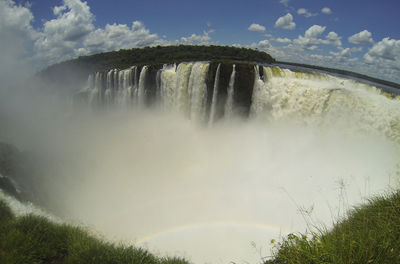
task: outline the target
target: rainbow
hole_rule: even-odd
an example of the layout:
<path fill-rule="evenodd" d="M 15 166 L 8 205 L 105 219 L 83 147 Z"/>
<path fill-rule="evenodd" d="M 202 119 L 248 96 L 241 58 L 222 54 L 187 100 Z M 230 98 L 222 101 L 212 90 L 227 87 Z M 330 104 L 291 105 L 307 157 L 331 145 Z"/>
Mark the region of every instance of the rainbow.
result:
<path fill-rule="evenodd" d="M 190 230 L 202 229 L 209 228 L 238 228 L 257 229 L 276 233 L 278 235 L 286 234 L 292 232 L 292 229 L 290 228 L 262 223 L 258 222 L 231 221 L 210 221 L 208 222 L 197 222 L 184 225 L 175 226 L 167 229 L 162 230 L 137 238 L 133 241 L 130 242 L 135 245 L 142 244 L 151 240 L 158 237 L 180 232 L 186 232 Z"/>

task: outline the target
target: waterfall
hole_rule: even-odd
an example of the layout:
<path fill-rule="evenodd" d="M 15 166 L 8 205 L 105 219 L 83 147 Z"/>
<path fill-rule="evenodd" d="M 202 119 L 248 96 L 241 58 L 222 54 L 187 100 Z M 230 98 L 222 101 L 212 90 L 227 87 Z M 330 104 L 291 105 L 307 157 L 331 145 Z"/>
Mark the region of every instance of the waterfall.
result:
<path fill-rule="evenodd" d="M 272 107 L 270 89 L 271 89 L 269 80 L 271 79 L 271 74 L 266 67 L 259 66 L 255 66 L 254 83 L 252 98 L 252 103 L 250 111 L 250 117 L 260 117 L 261 113 L 265 111 L 269 114 Z M 261 69 L 263 71 L 264 81 L 259 73 Z"/>
<path fill-rule="evenodd" d="M 189 81 L 193 65 L 193 63 L 180 63 L 177 68 L 176 99 L 176 104 L 178 111 L 185 114 L 189 117 L 189 110 L 188 93 Z"/>
<path fill-rule="evenodd" d="M 93 100 L 97 92 L 97 88 L 95 82 L 95 76 L 94 78 L 93 74 L 90 74 L 87 81 L 87 85 L 85 89 L 88 93 L 89 94 L 88 99 L 88 100 L 90 104 L 94 103 Z M 96 77 L 98 73 L 96 73 L 95 75 Z"/>
<path fill-rule="evenodd" d="M 234 91 L 235 73 L 236 75 L 235 67 L 235 63 L 233 66 L 233 69 L 230 77 L 228 89 L 227 91 L 228 95 L 227 100 L 225 106 L 225 117 L 228 118 L 232 117 L 233 113 L 234 95 Z"/>
<path fill-rule="evenodd" d="M 312 124 L 324 127 L 330 127 L 334 124 L 338 127 L 358 133 L 379 134 L 388 136 L 400 142 L 400 100 L 389 99 L 376 87 L 349 79 L 342 78 L 321 73 L 294 72 L 287 69 L 281 69 L 277 67 L 263 67 L 264 82 L 256 72 L 251 111 L 252 117 L 260 117 L 267 116 L 275 120 L 288 119 L 307 124 Z"/>
<path fill-rule="evenodd" d="M 218 93 L 219 78 L 220 72 L 221 63 L 219 63 L 217 67 L 214 83 L 212 100 L 211 105 L 210 115 L 209 120 L 209 125 L 212 125 L 214 121 L 215 116 L 217 99 Z"/>
<path fill-rule="evenodd" d="M 140 74 L 139 81 L 138 96 L 137 94 L 138 100 L 138 106 L 140 107 L 145 105 L 145 88 L 147 72 L 148 67 L 147 66 L 143 66 L 143 67 Z"/>
<path fill-rule="evenodd" d="M 205 81 L 208 70 L 209 64 L 202 62 L 196 62 L 193 66 L 190 76 L 189 80 L 188 93 L 190 108 L 190 120 L 196 120 L 205 121 L 206 115 L 205 117 L 206 111 L 206 101 L 207 89 Z"/>
<path fill-rule="evenodd" d="M 161 71 L 161 89 L 162 101 L 164 108 L 170 109 L 174 108 L 175 104 L 176 82 L 177 77 L 176 70 L 176 65 L 174 64 L 172 65 L 164 65 Z"/>
<path fill-rule="evenodd" d="M 105 97 L 105 103 L 107 104 L 111 104 L 112 100 L 112 97 L 113 93 L 112 93 L 114 82 L 114 70 L 110 70 L 107 74 L 106 81 L 106 87 L 107 85 L 105 92 L 104 99 Z"/>
<path fill-rule="evenodd" d="M 114 74 L 113 79 L 114 82 L 113 87 L 113 91 L 112 91 L 114 98 L 117 93 L 119 87 L 118 86 L 119 76 L 119 72 L 116 68 L 113 72 L 113 76 Z"/>
<path fill-rule="evenodd" d="M 268 121 L 285 119 L 289 119 L 306 124 L 316 124 L 322 126 L 332 126 L 332 124 L 361 131 L 375 131 L 374 133 L 387 135 L 400 141 L 400 127 L 399 100 L 388 98 L 382 95 L 382 91 L 371 85 L 319 72 L 298 72 L 277 67 L 254 66 L 254 82 L 250 99 L 236 97 L 234 88 L 237 68 L 233 64 L 226 92 L 226 100 L 223 109 L 225 118 L 231 118 L 235 112 L 235 100 L 243 100 L 252 101 L 249 106 L 250 118 L 264 119 Z M 224 88 L 220 83 L 222 72 L 222 64 L 218 64 L 213 81 L 208 79 L 210 62 L 184 62 L 177 64 L 167 64 L 157 70 L 149 70 L 149 66 L 143 66 L 141 72 L 136 65 L 124 70 L 112 69 L 105 73 L 101 72 L 94 73 L 89 76 L 83 92 L 90 104 L 98 104 L 135 105 L 142 108 L 147 105 L 147 97 L 153 94 L 165 110 L 173 110 L 184 115 L 190 119 L 213 124 L 216 117 L 219 97 L 223 98 L 225 93 Z"/>

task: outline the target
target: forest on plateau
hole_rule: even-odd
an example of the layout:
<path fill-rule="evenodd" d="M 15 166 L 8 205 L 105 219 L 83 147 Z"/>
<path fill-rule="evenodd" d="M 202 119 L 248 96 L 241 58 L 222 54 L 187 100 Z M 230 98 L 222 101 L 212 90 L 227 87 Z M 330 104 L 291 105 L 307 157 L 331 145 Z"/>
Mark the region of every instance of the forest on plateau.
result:
<path fill-rule="evenodd" d="M 45 80 L 58 82 L 62 81 L 83 80 L 92 72 L 98 72 L 114 68 L 119 69 L 124 69 L 134 65 L 161 65 L 167 63 L 178 63 L 186 61 L 198 61 L 243 62 L 254 62 L 262 64 L 267 64 L 274 63 L 275 59 L 271 57 L 268 53 L 253 49 L 225 46 L 209 46 L 180 45 L 176 46 L 160 46 L 140 48 L 124 49 L 117 51 L 106 52 L 87 56 L 82 56 L 76 59 L 66 61 L 50 66 L 39 73 L 40 77 L 44 78 Z"/>

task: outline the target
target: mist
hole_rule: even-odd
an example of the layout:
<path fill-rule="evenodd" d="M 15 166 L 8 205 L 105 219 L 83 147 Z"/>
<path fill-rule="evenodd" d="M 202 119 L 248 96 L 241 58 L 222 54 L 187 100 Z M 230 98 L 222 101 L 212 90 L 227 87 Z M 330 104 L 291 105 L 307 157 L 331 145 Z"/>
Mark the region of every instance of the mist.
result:
<path fill-rule="evenodd" d="M 400 152 L 396 145 L 383 137 L 343 133 L 339 130 L 305 126 L 293 121 L 272 122 L 235 120 L 221 122 L 210 128 L 201 124 L 190 121 L 176 113 L 154 110 L 143 111 L 112 111 L 108 113 L 97 113 L 85 112 L 57 120 L 50 120 L 42 133 L 37 133 L 30 144 L 41 157 L 40 177 L 36 178 L 45 207 L 53 213 L 68 222 L 86 226 L 96 234 L 109 240 L 120 241 L 146 247 L 161 254 L 185 256 L 196 263 L 210 262 L 245 261 L 254 262 L 269 254 L 269 241 L 291 232 L 305 231 L 310 223 L 329 225 L 343 215 L 345 211 L 365 198 L 388 190 L 396 185 L 395 170 Z"/>

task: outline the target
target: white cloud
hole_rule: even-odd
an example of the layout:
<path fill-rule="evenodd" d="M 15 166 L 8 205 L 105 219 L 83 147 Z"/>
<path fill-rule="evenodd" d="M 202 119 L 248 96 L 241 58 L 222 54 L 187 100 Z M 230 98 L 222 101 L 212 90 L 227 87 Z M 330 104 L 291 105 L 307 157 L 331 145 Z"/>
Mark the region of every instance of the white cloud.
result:
<path fill-rule="evenodd" d="M 307 29 L 305 33 L 305 37 L 310 38 L 317 38 L 324 32 L 326 28 L 325 26 L 314 25 Z"/>
<path fill-rule="evenodd" d="M 329 32 L 327 36 L 324 44 L 330 45 L 338 47 L 341 47 L 342 45 L 341 38 L 337 33 L 333 32 Z"/>
<path fill-rule="evenodd" d="M 209 34 L 215 31 L 213 30 L 208 30 L 210 31 L 205 31 L 204 30 L 203 35 L 192 34 L 191 36 L 187 37 L 182 37 L 181 39 L 181 43 L 186 44 L 209 44 L 211 40 L 211 36 L 210 38 Z"/>
<path fill-rule="evenodd" d="M 251 24 L 248 28 L 249 31 L 251 31 L 264 32 L 266 30 L 265 26 L 261 26 L 263 25 L 252 23 L 254 24 Z"/>
<path fill-rule="evenodd" d="M 289 1 L 291 0 L 280 0 L 280 3 L 286 7 L 288 7 Z"/>
<path fill-rule="evenodd" d="M 338 52 L 330 52 L 330 54 L 336 57 L 341 58 L 350 58 L 352 53 L 351 52 L 350 48 L 345 48 Z"/>
<path fill-rule="evenodd" d="M 270 42 L 269 41 L 265 39 L 266 40 L 262 40 L 257 43 L 252 43 L 249 47 L 253 49 L 256 49 L 264 51 L 270 54 L 274 57 L 280 57 L 284 56 L 284 53 L 280 50 L 279 50 L 272 46 Z M 239 46 L 241 46 L 240 44 Z"/>
<path fill-rule="evenodd" d="M 325 7 L 321 9 L 321 12 L 325 14 L 332 14 L 332 12 L 330 8 L 329 7 Z"/>
<path fill-rule="evenodd" d="M 267 40 L 262 40 L 257 44 L 261 47 L 271 47 L 271 45 L 269 41 Z"/>
<path fill-rule="evenodd" d="M 372 34 L 368 31 L 366 30 L 364 30 L 360 32 L 349 37 L 348 40 L 350 43 L 357 44 L 373 44 L 374 42 L 372 38 Z"/>
<path fill-rule="evenodd" d="M 373 63 L 378 62 L 383 60 L 390 61 L 391 61 L 396 64 L 396 66 L 400 68 L 400 40 L 397 40 L 388 38 L 384 38 L 379 42 L 377 43 L 365 54 L 364 59 L 369 63 Z"/>
<path fill-rule="evenodd" d="M 133 21 L 131 28 L 124 24 L 113 24 L 111 25 L 107 24 L 104 29 L 98 29 L 90 33 L 84 41 L 83 43 L 83 47 L 79 49 L 79 55 L 98 52 L 105 51 L 115 50 L 125 48 L 141 47 L 158 44 L 161 42 L 156 34 L 151 34 L 142 22 L 138 21 Z"/>
<path fill-rule="evenodd" d="M 45 22 L 43 30 L 35 43 L 35 47 L 37 54 L 37 58 L 41 59 L 48 63 L 53 63 L 80 55 L 85 55 L 100 52 L 115 50 L 125 48 L 141 47 L 165 43 L 155 34 L 151 34 L 141 21 L 133 21 L 131 27 L 125 24 L 108 24 L 103 28 L 95 28 L 93 22 L 95 18 L 86 2 L 79 0 L 63 0 L 62 5 L 53 7 L 53 12 L 56 18 Z"/>
<path fill-rule="evenodd" d="M 332 56 L 327 56 L 316 54 L 312 54 L 309 56 L 313 59 L 321 61 L 325 61 L 329 59 L 332 59 Z"/>
<path fill-rule="evenodd" d="M 362 52 L 363 51 L 363 47 L 352 47 L 351 50 L 353 52 Z"/>
<path fill-rule="evenodd" d="M 315 50 L 317 49 L 319 44 L 329 45 L 334 46 L 340 49 L 342 45 L 341 38 L 338 34 L 334 32 L 330 32 L 326 35 L 325 39 L 320 37 L 324 32 L 326 28 L 325 26 L 315 25 L 314 25 L 305 31 L 305 32 L 304 36 L 299 36 L 297 39 L 293 40 L 294 45 L 293 47 L 297 46 L 297 48 L 304 50 Z"/>
<path fill-rule="evenodd" d="M 63 5 L 54 7 L 53 12 L 56 18 L 45 22 L 43 30 L 38 40 L 36 41 L 35 46 L 39 56 L 51 62 L 55 62 L 60 59 L 65 59 L 73 55 L 75 47 L 85 39 L 94 29 L 93 20 L 94 22 L 94 17 L 90 10 L 90 9 L 86 2 L 82 2 L 79 0 L 64 0 Z"/>
<path fill-rule="evenodd" d="M 290 39 L 286 38 L 276 38 L 275 41 L 279 43 L 291 43 L 292 41 Z"/>
<path fill-rule="evenodd" d="M 37 33 L 31 25 L 34 18 L 32 13 L 29 9 L 29 6 L 16 5 L 12 0 L 0 0 L 0 45 L 1 49 L 0 56 L 0 81 L 1 79 L 0 93 L 4 87 L 5 88 L 7 83 L 15 83 L 16 78 L 21 78 L 21 74 L 24 74 L 31 70 L 25 58 L 31 55 L 27 52 L 32 49 L 33 42 L 37 37 Z"/>
<path fill-rule="evenodd" d="M 298 40 L 294 40 L 290 45 L 278 48 L 281 53 L 276 53 L 275 58 L 281 61 L 288 61 L 316 65 L 353 71 L 379 78 L 397 82 L 400 82 L 400 40 L 395 40 L 387 38 L 381 41 L 380 45 L 375 44 L 375 49 L 371 48 L 369 52 L 364 57 L 363 61 L 357 57 L 353 57 L 355 52 L 360 52 L 363 47 L 343 48 L 339 47 L 338 52 L 331 52 L 327 55 L 323 50 L 317 51 L 315 47 L 316 45 L 309 44 L 309 46 L 303 47 L 296 43 Z M 384 59 L 382 56 L 388 57 L 391 56 L 395 56 L 393 60 Z M 325 40 L 320 38 L 313 41 L 319 42 Z M 302 52 L 306 47 L 309 52 Z"/>
<path fill-rule="evenodd" d="M 19 5 L 18 7 L 12 0 L 0 0 L 0 29 L 6 29 L 6 28 L 11 30 L 22 31 L 30 35 L 34 32 L 33 27 L 32 29 L 31 23 L 34 18 L 32 12 L 26 7 Z"/>
<path fill-rule="evenodd" d="M 276 28 L 280 28 L 289 30 L 293 30 L 296 26 L 296 25 L 293 21 L 293 16 L 289 13 L 288 12 L 285 16 L 279 17 L 277 21 L 275 22 L 275 26 Z"/>
<path fill-rule="evenodd" d="M 297 14 L 302 15 L 308 18 L 309 17 L 315 16 L 317 15 L 316 13 L 312 13 L 308 11 L 308 10 L 304 8 L 301 8 L 297 10 Z"/>

